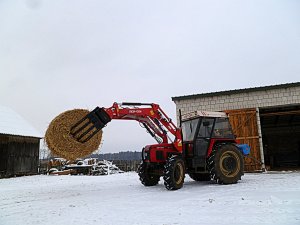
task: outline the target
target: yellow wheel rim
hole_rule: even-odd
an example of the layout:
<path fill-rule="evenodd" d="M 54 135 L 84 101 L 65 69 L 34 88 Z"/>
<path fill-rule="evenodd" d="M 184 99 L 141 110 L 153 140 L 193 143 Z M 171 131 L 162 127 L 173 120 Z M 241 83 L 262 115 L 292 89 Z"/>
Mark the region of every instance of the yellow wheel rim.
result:
<path fill-rule="evenodd" d="M 182 182 L 184 175 L 184 169 L 182 164 L 180 163 L 178 163 L 175 167 L 174 176 L 176 184 L 179 185 L 181 182 L 182 184 Z"/>
<path fill-rule="evenodd" d="M 220 159 L 220 167 L 222 174 L 223 174 L 228 177 L 234 177 L 239 173 L 240 169 L 241 166 L 239 157 L 237 153 L 232 151 L 227 151 L 223 153 Z"/>

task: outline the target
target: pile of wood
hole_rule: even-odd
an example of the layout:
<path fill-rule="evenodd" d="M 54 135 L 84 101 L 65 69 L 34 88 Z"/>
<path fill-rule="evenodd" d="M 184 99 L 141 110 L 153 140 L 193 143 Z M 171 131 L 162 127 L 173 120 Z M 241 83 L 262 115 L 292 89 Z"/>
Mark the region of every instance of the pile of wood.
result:
<path fill-rule="evenodd" d="M 65 111 L 53 119 L 49 125 L 45 135 L 45 140 L 48 147 L 54 155 L 70 160 L 75 160 L 75 159 L 84 157 L 91 154 L 93 152 L 98 149 L 101 142 L 102 135 L 102 131 L 99 132 L 89 140 L 86 142 L 82 143 L 78 141 L 70 134 L 71 128 L 78 121 L 87 115 L 90 111 L 83 109 L 75 109 L 73 110 Z"/>

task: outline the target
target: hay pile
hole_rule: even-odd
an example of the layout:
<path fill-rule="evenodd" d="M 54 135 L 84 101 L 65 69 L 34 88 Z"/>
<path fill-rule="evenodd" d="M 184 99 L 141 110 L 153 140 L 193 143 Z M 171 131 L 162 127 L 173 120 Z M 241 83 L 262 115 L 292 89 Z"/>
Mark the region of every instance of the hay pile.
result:
<path fill-rule="evenodd" d="M 102 134 L 102 130 L 85 143 L 78 142 L 70 133 L 70 130 L 73 125 L 89 113 L 89 111 L 84 109 L 75 109 L 73 110 L 65 111 L 53 119 L 50 124 L 45 134 L 45 140 L 48 147 L 53 154 L 64 158 L 70 160 L 74 160 L 77 158 L 81 158 L 86 156 L 98 149 L 101 142 Z"/>

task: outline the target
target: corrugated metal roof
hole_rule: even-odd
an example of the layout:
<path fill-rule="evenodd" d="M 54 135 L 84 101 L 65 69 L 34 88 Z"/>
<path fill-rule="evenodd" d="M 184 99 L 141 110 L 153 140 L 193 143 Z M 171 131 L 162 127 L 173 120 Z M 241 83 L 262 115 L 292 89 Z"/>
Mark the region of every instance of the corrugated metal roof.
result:
<path fill-rule="evenodd" d="M 204 97 L 210 97 L 223 95 L 227 95 L 243 93 L 259 91 L 263 91 L 267 90 L 278 89 L 293 87 L 298 87 L 300 86 L 300 82 L 296 82 L 294 83 L 290 83 L 275 85 L 266 86 L 256 87 L 250 88 L 238 89 L 223 91 L 206 93 L 189 95 L 182 96 L 172 97 L 172 100 L 175 101 L 187 99 L 199 98 Z"/>
<path fill-rule="evenodd" d="M 42 136 L 38 131 L 16 112 L 9 108 L 4 106 L 0 106 L 0 134 L 5 134 L 21 136 L 30 137 L 36 137 L 41 138 Z"/>

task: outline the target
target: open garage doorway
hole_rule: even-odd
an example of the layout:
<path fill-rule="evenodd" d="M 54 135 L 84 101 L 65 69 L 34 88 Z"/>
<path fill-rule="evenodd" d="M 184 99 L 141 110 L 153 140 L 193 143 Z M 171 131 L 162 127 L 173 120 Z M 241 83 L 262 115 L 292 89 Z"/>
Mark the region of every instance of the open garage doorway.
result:
<path fill-rule="evenodd" d="M 300 169 L 300 105 L 295 105 L 291 106 L 281 106 L 269 108 L 260 108 L 260 118 L 261 122 L 262 136 L 264 148 L 264 154 L 265 162 L 266 166 L 272 170 L 281 169 Z"/>

